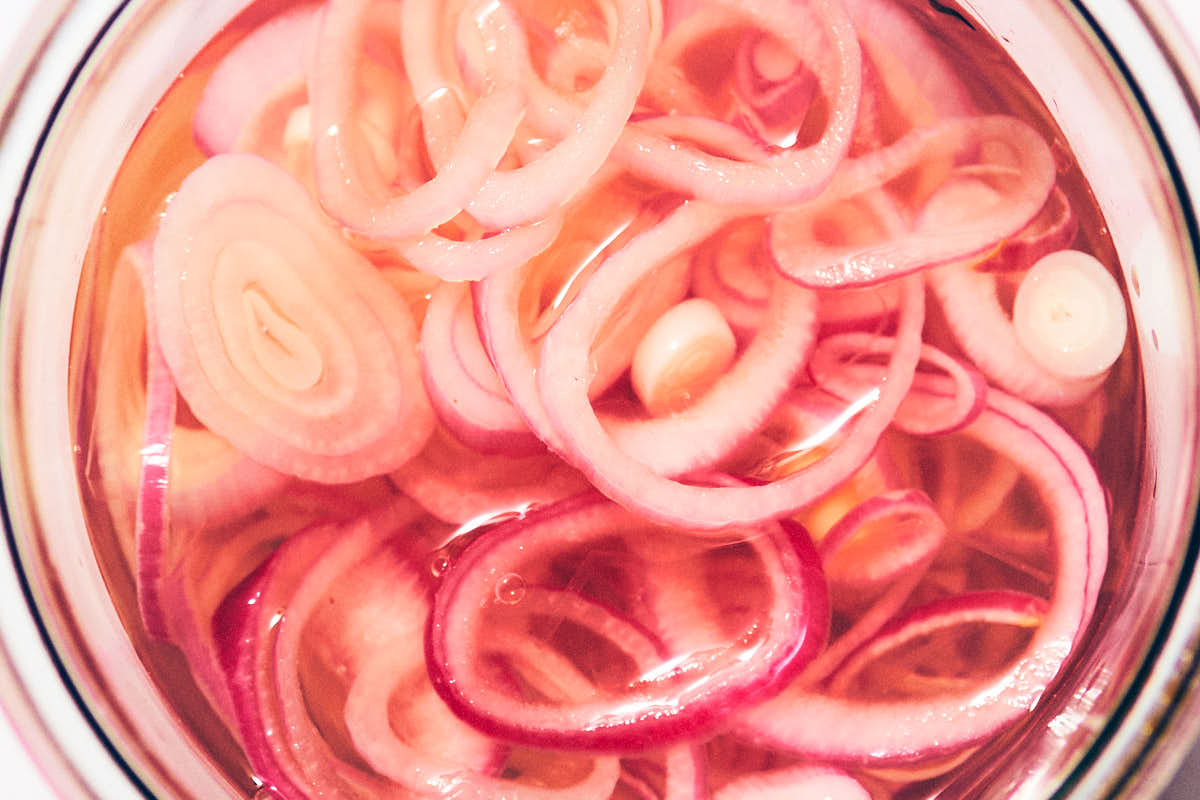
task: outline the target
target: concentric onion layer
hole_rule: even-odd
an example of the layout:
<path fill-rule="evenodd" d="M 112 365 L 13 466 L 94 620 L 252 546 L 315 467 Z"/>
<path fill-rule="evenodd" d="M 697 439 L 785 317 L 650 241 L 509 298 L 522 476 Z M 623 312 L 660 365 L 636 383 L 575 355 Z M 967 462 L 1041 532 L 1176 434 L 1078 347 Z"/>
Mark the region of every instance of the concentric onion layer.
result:
<path fill-rule="evenodd" d="M 426 637 L 427 664 L 436 689 L 456 713 L 475 727 L 507 741 L 564 750 L 635 751 L 703 737 L 739 708 L 777 693 L 820 648 L 826 634 L 829 612 L 819 565 L 807 533 L 771 523 L 750 530 L 726 532 L 732 543 L 743 542 L 755 552 L 767 598 L 765 612 L 745 634 L 705 653 L 669 653 L 655 665 L 645 663 L 654 655 L 645 637 L 618 620 L 585 623 L 610 635 L 613 643 L 632 657 L 639 676 L 621 690 L 599 690 L 585 697 L 552 704 L 518 697 L 507 687 L 488 680 L 482 669 L 493 649 L 511 637 L 496 634 L 505 614 L 548 614 L 554 620 L 563 619 L 530 588 L 532 566 L 551 560 L 554 553 L 573 547 L 591 548 L 614 538 L 627 542 L 625 550 L 635 554 L 639 539 L 681 537 L 676 555 L 712 546 L 711 541 L 652 526 L 619 507 L 589 494 L 552 506 L 484 533 L 460 554 L 437 591 Z M 631 555 L 625 562 L 634 582 L 643 582 L 654 573 Z M 670 627 L 683 621 L 661 619 L 656 623 Z M 520 605 L 531 596 L 527 611 Z"/>
<path fill-rule="evenodd" d="M 1032 708 L 1058 674 L 1092 616 L 1107 556 L 1108 526 L 1104 493 L 1083 449 L 1048 416 L 1014 397 L 992 390 L 985 411 L 963 433 L 1015 463 L 1036 487 L 1051 519 L 1057 571 L 1048 609 L 1022 656 L 994 678 L 968 691 L 914 700 L 868 702 L 801 691 L 788 693 L 740 714 L 738 724 L 744 734 L 765 745 L 838 762 L 884 764 L 922 761 L 946 755 L 985 739 Z M 805 718 L 810 724 L 798 727 L 793 720 Z"/>
<path fill-rule="evenodd" d="M 1056 183 L 1056 166 L 1048 144 L 1032 127 L 1011 116 L 982 116 L 947 121 L 915 131 L 892 145 L 843 164 L 830 189 L 830 201 L 857 194 L 856 183 L 870 190 L 920 164 L 924 159 L 980 153 L 988 157 L 956 168 L 932 194 L 903 203 L 912 220 L 903 233 L 871 242 L 824 241 L 812 219 L 822 206 L 785 211 L 772 218 L 769 249 L 782 273 L 802 284 L 815 288 L 871 285 L 898 276 L 983 253 L 1025 228 L 1040 213 Z"/>
<path fill-rule="evenodd" d="M 187 178 L 167 207 L 154 248 L 154 308 L 163 352 L 176 384 L 197 419 L 254 459 L 277 470 L 318 482 L 347 483 L 398 468 L 420 449 L 433 429 L 433 414 L 421 384 L 414 322 L 406 306 L 388 282 L 329 227 L 300 185 L 272 164 L 250 155 L 223 155 L 210 159 Z"/>
<path fill-rule="evenodd" d="M 920 331 L 924 316 L 924 287 L 919 275 L 905 278 L 896 345 L 890 356 L 881 390 L 867 409 L 857 418 L 846 441 L 825 458 L 806 469 L 770 484 L 741 487 L 696 486 L 662 477 L 620 448 L 601 423 L 586 394 L 589 348 L 603 326 L 607 310 L 615 308 L 638 281 L 657 264 L 706 238 L 702 233 L 713 230 L 727 212 L 700 204 L 688 204 L 678 209 L 660 225 L 637 238 L 603 265 L 546 337 L 538 376 L 541 403 L 568 459 L 604 494 L 656 521 L 696 529 L 718 530 L 733 524 L 749 524 L 793 513 L 837 486 L 866 461 L 909 389 L 920 354 Z M 739 400 L 733 398 L 729 414 L 740 414 Z"/>

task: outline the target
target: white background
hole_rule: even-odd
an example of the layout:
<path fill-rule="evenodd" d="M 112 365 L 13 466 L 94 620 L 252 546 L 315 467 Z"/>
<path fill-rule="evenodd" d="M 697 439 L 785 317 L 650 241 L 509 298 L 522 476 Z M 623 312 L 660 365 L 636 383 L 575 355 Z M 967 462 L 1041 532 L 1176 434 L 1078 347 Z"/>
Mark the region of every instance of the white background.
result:
<path fill-rule="evenodd" d="M 30 761 L 21 742 L 5 715 L 0 714 L 0 778 L 3 786 L 0 795 L 17 800 L 52 800 L 53 796 L 36 766 Z M 24 40 L 23 31 L 33 9 L 41 6 L 43 14 L 49 6 L 61 4 L 50 0 L 0 0 L 0 68 L 4 67 L 5 57 L 14 42 Z M 1189 757 L 1176 781 L 1161 800 L 1194 800 L 1200 796 L 1200 746 Z M 1200 0 L 1161 0 L 1173 8 L 1184 29 L 1190 33 L 1200 51 Z"/>

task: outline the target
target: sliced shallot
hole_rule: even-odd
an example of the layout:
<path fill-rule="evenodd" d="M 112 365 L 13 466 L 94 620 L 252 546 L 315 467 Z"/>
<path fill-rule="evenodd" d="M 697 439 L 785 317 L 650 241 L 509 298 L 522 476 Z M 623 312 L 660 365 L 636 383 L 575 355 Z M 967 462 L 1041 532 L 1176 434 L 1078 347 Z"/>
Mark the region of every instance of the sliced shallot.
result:
<path fill-rule="evenodd" d="M 905 279 L 896 347 L 889 362 L 886 379 L 876 399 L 853 424 L 850 438 L 817 464 L 773 483 L 746 487 L 696 487 L 660 476 L 621 449 L 601 424 L 587 397 L 588 350 L 604 321 L 603 309 L 613 308 L 645 272 L 664 259 L 695 244 L 699 234 L 721 211 L 699 204 L 687 204 L 613 256 L 591 280 L 546 337 L 538 376 L 542 403 L 560 438 L 568 458 L 602 493 L 658 522 L 716 530 L 735 524 L 749 523 L 792 513 L 834 488 L 866 461 L 909 388 L 919 355 L 921 326 L 924 318 L 924 289 L 919 275 Z M 742 399 L 732 398 L 728 413 L 738 415 Z"/>
<path fill-rule="evenodd" d="M 483 452 L 523 455 L 544 449 L 512 405 L 483 347 L 476 324 L 470 287 L 466 284 L 446 282 L 440 285 L 432 293 L 421 330 L 421 353 L 422 371 L 430 399 L 442 422 L 460 441 Z"/>
<path fill-rule="evenodd" d="M 499 55 L 487 92 L 472 105 L 452 152 L 434 178 L 410 191 L 395 194 L 386 184 L 360 132 L 354 124 L 357 67 L 364 57 L 360 49 L 368 25 L 371 0 L 333 0 L 325 11 L 309 82 L 315 140 L 314 161 L 321 204 L 338 220 L 361 234 L 385 240 L 397 240 L 424 234 L 458 214 L 478 191 L 504 155 L 524 111 L 525 98 L 517 80 L 517 65 L 503 63 L 514 55 L 516 32 L 496 12 L 475 14 L 484 36 L 493 41 L 485 50 Z M 403 3 L 401 14 L 418 14 L 430 4 Z M 435 48 L 435 41 L 422 41 L 418 46 Z"/>
<path fill-rule="evenodd" d="M 943 157 L 947 152 L 986 153 L 997 161 L 956 167 L 941 186 L 911 211 L 915 217 L 907 233 L 871 243 L 824 241 L 812 221 L 813 209 L 802 208 L 773 215 L 770 234 L 770 251 L 780 270 L 795 281 L 816 288 L 870 285 L 911 272 L 983 253 L 1025 227 L 1040 212 L 1056 182 L 1055 160 L 1047 144 L 1033 128 L 1013 117 L 993 116 L 950 120 L 929 129 L 919 130 L 891 146 L 855 160 L 841 170 L 830 191 L 836 199 L 844 190 L 837 182 L 865 181 L 874 161 L 880 182 L 862 187 L 870 190 L 928 157 Z M 881 157 L 892 152 L 893 164 Z"/>
<path fill-rule="evenodd" d="M 483 533 L 457 557 L 438 588 L 426 640 L 427 662 L 436 688 L 451 707 L 474 726 L 508 741 L 564 749 L 624 751 L 694 739 L 713 729 L 738 708 L 776 693 L 814 655 L 825 635 L 828 613 L 815 552 L 803 531 L 787 533 L 773 521 L 746 535 L 760 560 L 770 604 L 746 641 L 730 641 L 714 652 L 692 656 L 677 665 L 670 659 L 644 674 L 623 693 L 603 693 L 571 703 L 551 704 L 523 701 L 483 677 L 479 662 L 496 635 L 496 623 L 485 624 L 488 614 L 521 613 L 529 577 L 522 575 L 525 563 L 557 548 L 587 546 L 612 537 L 679 536 L 678 532 L 656 530 L 619 507 L 590 495 L 553 506 Z M 636 636 L 625 647 L 639 647 Z"/>
<path fill-rule="evenodd" d="M 346 483 L 394 470 L 420 450 L 433 428 L 433 414 L 420 381 L 415 326 L 407 307 L 381 274 L 327 225 L 301 185 L 272 163 L 247 154 L 215 156 L 189 175 L 169 204 L 154 244 L 154 309 L 164 354 L 178 388 L 197 418 L 255 460 L 286 473 L 321 482 Z"/>
<path fill-rule="evenodd" d="M 1086 379 L 1105 374 L 1124 350 L 1127 325 L 1124 299 L 1114 277 L 1101 262 L 1092 255 L 1076 250 L 1059 250 L 1041 257 L 1024 276 L 1017 291 L 1013 307 L 1013 325 L 1018 341 L 1038 364 L 1053 374 L 1074 379 Z"/>
<path fill-rule="evenodd" d="M 943 266 L 929 272 L 929 284 L 941 307 L 954 339 L 979 370 L 994 384 L 1032 403 L 1054 407 L 1075 405 L 1094 393 L 1105 377 L 1105 373 L 1086 377 L 1071 377 L 1053 374 L 1032 358 L 1019 341 L 1011 318 L 1001 303 L 998 291 L 997 275 L 974 270 L 968 261 Z"/>
<path fill-rule="evenodd" d="M 1075 647 L 1093 613 L 1107 556 L 1108 526 L 1104 493 L 1085 452 L 1044 413 L 1011 396 L 992 390 L 985 411 L 963 433 L 1012 460 L 1034 484 L 1051 517 L 1057 567 L 1052 596 L 1042 622 L 1020 658 L 1001 673 L 972 690 L 905 701 L 865 701 L 792 691 L 738 715 L 739 731 L 762 744 L 837 762 L 880 765 L 923 761 L 941 757 L 977 743 L 1017 719 L 1038 702 Z M 805 718 L 809 724 L 795 726 L 796 718 Z"/>

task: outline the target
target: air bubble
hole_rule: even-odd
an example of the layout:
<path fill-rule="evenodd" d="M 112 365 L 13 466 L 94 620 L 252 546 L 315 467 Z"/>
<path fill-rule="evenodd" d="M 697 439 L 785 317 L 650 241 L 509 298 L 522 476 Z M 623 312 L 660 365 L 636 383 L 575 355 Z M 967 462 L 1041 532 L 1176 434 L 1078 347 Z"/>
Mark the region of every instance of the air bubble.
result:
<path fill-rule="evenodd" d="M 434 552 L 430 559 L 429 566 L 430 572 L 434 578 L 438 578 L 442 577 L 451 564 L 451 559 L 446 549 L 442 549 Z"/>
<path fill-rule="evenodd" d="M 495 587 L 495 597 L 497 602 L 507 605 L 516 605 L 522 601 L 526 593 L 526 582 L 521 576 L 515 573 L 509 573 L 500 578 Z"/>

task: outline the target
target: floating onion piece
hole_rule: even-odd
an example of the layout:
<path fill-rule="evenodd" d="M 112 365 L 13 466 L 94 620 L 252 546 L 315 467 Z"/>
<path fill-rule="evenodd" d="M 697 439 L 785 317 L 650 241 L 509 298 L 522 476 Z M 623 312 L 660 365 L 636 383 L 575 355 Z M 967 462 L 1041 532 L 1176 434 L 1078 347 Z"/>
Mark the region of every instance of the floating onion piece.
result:
<path fill-rule="evenodd" d="M 1101 262 L 1091 255 L 1077 250 L 1060 250 L 1040 258 L 1022 279 L 1013 304 L 1013 325 L 1017 339 L 1035 361 L 1051 373 L 1067 378 L 1086 379 L 1105 374 L 1124 349 L 1127 328 L 1125 302 L 1114 277 Z"/>
<path fill-rule="evenodd" d="M 997 275 L 974 270 L 970 263 L 955 263 L 929 271 L 929 284 L 947 320 L 951 334 L 967 356 L 991 383 L 1034 404 L 1051 407 L 1072 406 L 1093 395 L 1105 377 L 1105 373 L 1084 377 L 1072 377 L 1053 374 L 1037 362 L 1020 343 L 1011 317 L 1002 305 L 998 294 Z"/>
<path fill-rule="evenodd" d="M 630 693 L 602 694 L 576 702 L 557 704 L 528 703 L 493 685 L 480 674 L 480 661 L 495 636 L 495 623 L 484 624 L 484 613 L 490 608 L 520 607 L 525 595 L 510 599 L 503 591 L 511 576 L 521 576 L 523 562 L 555 548 L 584 545 L 616 535 L 633 538 L 656 535 L 655 529 L 618 507 L 590 495 L 553 506 L 486 532 L 470 544 L 454 562 L 437 591 L 426 639 L 427 662 L 436 688 L 455 712 L 474 726 L 508 741 L 570 750 L 625 751 L 698 738 L 713 729 L 738 708 L 778 692 L 816 652 L 825 634 L 828 613 L 815 555 L 806 534 L 769 523 L 746 540 L 759 557 L 769 599 L 769 608 L 746 642 L 729 642 L 718 652 L 704 656 L 694 668 L 666 661 L 632 685 Z"/>
<path fill-rule="evenodd" d="M 1022 231 L 1005 241 L 997 253 L 976 267 L 983 271 L 1008 272 L 1026 270 L 1042 257 L 1059 250 L 1069 248 L 1075 240 L 1079 225 L 1078 219 L 1066 194 L 1060 187 L 1056 186 L 1041 211 Z"/>
<path fill-rule="evenodd" d="M 732 331 L 714 303 L 698 298 L 693 298 L 677 305 L 657 320 L 642 339 L 634 353 L 631 371 L 631 378 L 634 389 L 648 411 L 655 416 L 680 410 L 701 396 L 735 359 L 737 345 Z"/>
<path fill-rule="evenodd" d="M 1035 485 L 1052 519 L 1057 574 L 1046 614 L 1021 657 L 996 677 L 971 691 L 910 701 L 865 701 L 801 692 L 788 693 L 738 715 L 739 731 L 763 744 L 836 762 L 879 765 L 914 762 L 941 757 L 979 742 L 1027 712 L 1040 699 L 1077 644 L 1093 612 L 1107 556 L 1108 526 L 1104 494 L 1087 456 L 1077 444 L 1043 412 L 998 391 L 989 392 L 988 408 L 963 433 L 1013 461 Z M 798 716 L 809 720 L 805 727 L 792 724 Z"/>
<path fill-rule="evenodd" d="M 443 424 L 462 442 L 483 452 L 522 455 L 545 449 L 530 431 L 510 401 L 483 347 L 475 320 L 472 298 L 468 284 L 446 282 L 433 291 L 421 329 L 421 349 L 422 371 L 431 402 Z"/>
<path fill-rule="evenodd" d="M 325 12 L 309 84 L 315 140 L 313 153 L 321 205 L 337 219 L 360 234 L 386 240 L 399 240 L 424 234 L 453 218 L 467 205 L 503 157 L 524 111 L 525 99 L 517 80 L 517 65 L 498 60 L 486 93 L 472 105 L 452 152 L 434 178 L 412 190 L 395 195 L 386 184 L 361 132 L 349 122 L 354 118 L 356 72 L 364 57 L 360 49 L 368 25 L 370 0 L 332 0 Z M 485 50 L 512 57 L 516 47 L 512 38 L 516 35 L 503 14 L 484 12 L 475 16 L 484 36 L 492 42 Z M 403 3 L 400 14 L 407 16 L 419 14 L 431 4 Z M 436 41 L 422 41 L 421 47 L 435 47 Z"/>
<path fill-rule="evenodd" d="M 946 526 L 923 491 L 909 489 L 887 492 L 864 501 L 849 512 L 821 538 L 820 549 L 824 569 L 833 591 L 860 597 L 878 594 L 879 589 L 933 557 L 946 538 Z"/>
<path fill-rule="evenodd" d="M 970 423 L 983 410 L 988 387 L 981 374 L 974 368 L 930 345 L 922 345 L 921 361 L 945 372 L 944 376 L 924 371 L 917 372 L 909 395 L 898 408 L 894 423 L 897 429 L 917 435 L 929 436 L 951 433 Z M 821 340 L 809 364 L 809 372 L 816 385 L 847 402 L 852 402 L 876 386 L 883 375 L 883 366 L 870 360 L 889 354 L 893 346 L 892 338 L 860 332 L 831 335 Z"/>
<path fill-rule="evenodd" d="M 162 337 L 162 349 L 176 384 L 197 419 L 255 460 L 285 473 L 320 482 L 347 483 L 396 469 L 421 449 L 433 428 L 433 414 L 420 381 L 415 326 L 407 307 L 384 278 L 327 225 L 300 184 L 271 163 L 250 155 L 220 155 L 209 160 L 187 178 L 169 204 L 154 244 L 155 319 Z"/>
<path fill-rule="evenodd" d="M 636 102 L 648 68 L 652 30 L 650 5 L 646 0 L 618 0 L 615 4 L 616 26 L 613 35 L 611 60 L 592 89 L 587 107 L 578 115 L 571 130 L 544 153 L 517 169 L 493 171 L 466 208 L 472 216 L 491 228 L 501 229 L 530 223 L 549 215 L 568 202 L 602 166 L 623 131 Z M 426 48 L 406 47 L 406 53 L 419 53 Z M 498 6 L 497 13 L 511 15 L 506 6 Z M 507 24 L 519 30 L 519 21 L 511 18 Z"/>
<path fill-rule="evenodd" d="M 169 501 L 169 479 L 171 459 L 172 433 L 176 423 L 177 392 L 159 346 L 156 328 L 148 312 L 146 335 L 146 417 L 141 459 L 140 481 L 137 495 L 135 537 L 137 574 L 136 581 L 138 604 L 146 631 L 157 638 L 169 638 L 168 625 L 161 596 L 163 574 L 166 566 L 171 516 Z M 145 281 L 150 279 L 149 247 L 144 244 L 137 258 Z M 148 305 L 151 297 L 147 292 L 145 301 Z"/>
<path fill-rule="evenodd" d="M 622 452 L 660 475 L 682 475 L 711 467 L 723 459 L 758 429 L 785 395 L 806 360 L 816 335 L 816 296 L 811 292 L 774 276 L 769 304 L 757 332 L 728 370 L 713 379 L 703 394 L 672 413 L 646 418 L 599 414 L 599 419 Z M 650 341 L 651 331 L 635 351 L 632 377 L 636 391 L 641 379 L 638 356 L 647 357 L 643 347 L 669 347 L 669 343 Z M 719 330 L 726 325 L 713 305 L 695 297 L 685 303 L 704 303 L 711 323 Z M 718 347 L 734 347 L 731 331 Z M 671 335 L 670 327 L 659 328 L 661 334 Z M 671 318 L 663 315 L 668 323 L 674 324 Z"/>
<path fill-rule="evenodd" d="M 830 683 L 829 690 L 835 694 L 846 694 L 846 690 L 868 664 L 895 649 L 933 633 L 960 625 L 980 623 L 1007 625 L 1033 629 L 1042 624 L 1048 606 L 1042 598 L 1022 592 L 1004 590 L 952 596 L 911 610 L 891 622 L 844 663 Z"/>
<path fill-rule="evenodd" d="M 193 136 L 198 146 L 208 155 L 232 152 L 246 130 L 265 107 L 303 85 L 312 48 L 315 44 L 320 8 L 315 4 L 305 4 L 277 15 L 242 39 L 220 62 L 209 77 L 192 118 Z"/>
<path fill-rule="evenodd" d="M 832 172 L 848 148 L 857 113 L 861 84 L 860 54 L 857 37 L 842 5 L 834 0 L 816 0 L 808 5 L 780 0 L 728 0 L 721 5 L 800 50 L 794 54 L 811 67 L 831 108 L 827 125 L 817 143 L 784 150 L 752 163 L 718 157 L 632 127 L 627 128 L 614 152 L 639 177 L 709 202 L 736 205 L 764 206 L 807 201 L 817 195 L 832 177 Z M 819 38 L 828 48 L 819 53 L 803 51 L 803 43 L 814 46 Z"/>
<path fill-rule="evenodd" d="M 953 120 L 914 133 L 889 148 L 875 152 L 842 169 L 838 179 L 850 183 L 867 178 L 857 174 L 877 159 L 878 177 L 899 175 L 926 157 L 943 157 L 948 152 L 981 152 L 995 157 L 997 161 L 956 167 L 943 184 L 912 211 L 915 217 L 906 234 L 866 243 L 824 240 L 812 222 L 813 210 L 804 208 L 773 215 L 769 249 L 780 270 L 794 280 L 817 289 L 869 285 L 915 271 L 984 253 L 1029 224 L 1041 210 L 1055 184 L 1056 166 L 1048 145 L 1034 129 L 1013 117 L 992 116 Z M 889 164 L 879 156 L 893 149 L 897 162 Z M 836 182 L 831 191 L 836 198 L 844 191 Z"/>
<path fill-rule="evenodd" d="M 390 476 L 395 485 L 438 519 L 455 524 L 462 524 L 474 519 L 515 508 L 526 508 L 531 504 L 550 503 L 587 489 L 587 483 L 578 472 L 544 450 L 523 455 L 480 452 L 464 444 L 440 427 L 430 438 L 427 448 Z M 464 463 L 472 463 L 472 470 L 461 469 Z"/>
<path fill-rule="evenodd" d="M 714 800 L 788 800 L 792 798 L 821 798 L 825 800 L 870 800 L 871 794 L 853 777 L 835 768 L 824 766 L 798 766 L 742 776 L 727 784 L 713 796 Z"/>
<path fill-rule="evenodd" d="M 874 403 L 856 420 L 850 439 L 818 463 L 774 483 L 747 487 L 695 487 L 662 477 L 621 450 L 604 429 L 586 396 L 587 350 L 604 320 L 598 309 L 612 308 L 647 269 L 696 243 L 699 233 L 723 212 L 701 204 L 685 204 L 655 229 L 635 239 L 592 278 L 546 338 L 538 377 L 542 403 L 562 440 L 569 460 L 604 494 L 654 520 L 694 528 L 718 530 L 733 524 L 746 524 L 794 512 L 838 485 L 866 461 L 910 385 L 920 349 L 919 330 L 924 317 L 923 289 L 919 275 L 906 279 L 897 342 L 882 389 Z"/>

